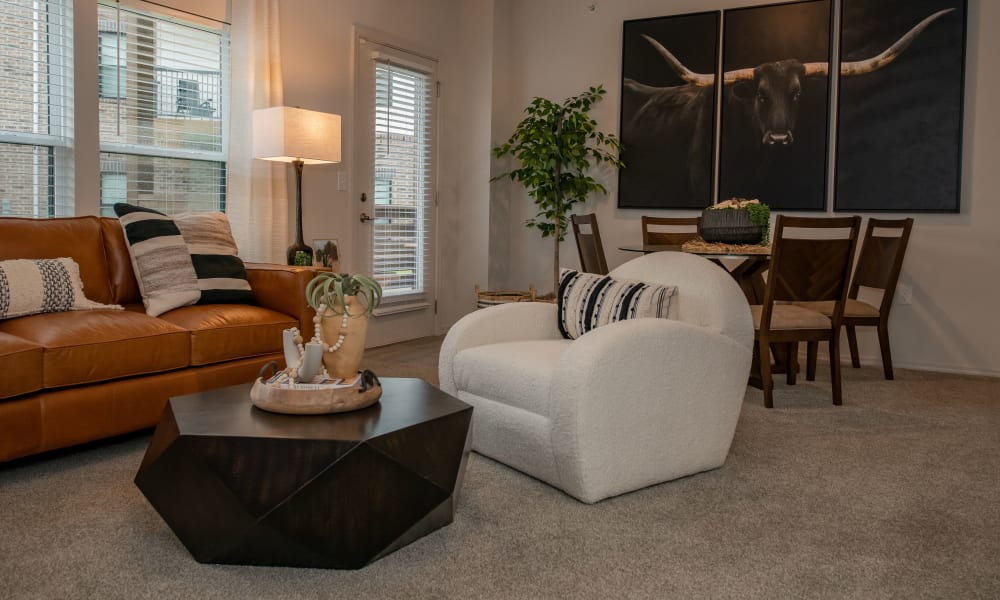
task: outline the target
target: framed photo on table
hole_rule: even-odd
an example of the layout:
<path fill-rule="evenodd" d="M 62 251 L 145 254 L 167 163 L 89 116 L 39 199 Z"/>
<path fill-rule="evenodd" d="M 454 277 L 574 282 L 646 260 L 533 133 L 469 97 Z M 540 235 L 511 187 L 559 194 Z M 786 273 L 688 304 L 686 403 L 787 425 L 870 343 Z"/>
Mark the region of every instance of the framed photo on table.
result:
<path fill-rule="evenodd" d="M 313 266 L 321 266 L 331 268 L 333 272 L 340 272 L 340 261 L 338 240 L 334 239 L 314 239 L 312 244 L 313 250 Z"/>

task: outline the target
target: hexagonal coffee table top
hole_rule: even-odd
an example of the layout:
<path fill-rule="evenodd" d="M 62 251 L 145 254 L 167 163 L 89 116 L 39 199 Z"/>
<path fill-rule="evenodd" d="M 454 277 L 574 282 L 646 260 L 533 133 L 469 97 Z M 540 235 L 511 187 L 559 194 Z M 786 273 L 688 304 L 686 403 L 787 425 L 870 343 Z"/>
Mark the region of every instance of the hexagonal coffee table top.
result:
<path fill-rule="evenodd" d="M 268 413 L 250 405 L 248 384 L 170 399 L 137 474 L 135 483 L 198 562 L 337 568 L 359 568 L 451 522 L 469 449 L 472 407 L 420 380 L 384 378 L 381 402 L 363 410 L 333 415 L 287 415 Z"/>

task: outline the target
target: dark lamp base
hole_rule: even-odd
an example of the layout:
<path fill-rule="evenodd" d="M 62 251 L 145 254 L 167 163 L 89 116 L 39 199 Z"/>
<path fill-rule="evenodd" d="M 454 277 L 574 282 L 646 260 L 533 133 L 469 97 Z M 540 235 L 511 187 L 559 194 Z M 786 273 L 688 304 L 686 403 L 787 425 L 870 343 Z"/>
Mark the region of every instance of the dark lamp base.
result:
<path fill-rule="evenodd" d="M 310 258 L 309 266 L 310 264 L 311 266 L 313 253 L 312 248 L 304 243 L 296 242 L 289 246 L 286 253 L 287 261 L 287 265 L 295 265 L 295 257 L 298 251 L 305 252 Z"/>

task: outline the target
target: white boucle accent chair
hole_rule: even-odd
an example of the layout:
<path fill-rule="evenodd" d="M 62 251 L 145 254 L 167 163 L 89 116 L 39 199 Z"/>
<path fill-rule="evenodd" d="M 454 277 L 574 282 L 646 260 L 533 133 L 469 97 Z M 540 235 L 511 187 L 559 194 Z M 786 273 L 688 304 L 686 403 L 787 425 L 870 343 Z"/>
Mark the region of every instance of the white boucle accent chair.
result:
<path fill-rule="evenodd" d="M 633 319 L 599 327 L 574 340 L 563 339 L 558 330 L 556 304 L 512 302 L 468 314 L 450 329 L 441 348 L 439 367 L 441 389 L 473 405 L 473 450 L 546 482 L 587 503 L 721 466 L 726 459 L 740 412 L 751 364 L 754 333 L 749 305 L 738 285 L 722 268 L 699 256 L 663 251 L 629 261 L 611 272 L 611 277 L 677 286 L 666 319 Z"/>

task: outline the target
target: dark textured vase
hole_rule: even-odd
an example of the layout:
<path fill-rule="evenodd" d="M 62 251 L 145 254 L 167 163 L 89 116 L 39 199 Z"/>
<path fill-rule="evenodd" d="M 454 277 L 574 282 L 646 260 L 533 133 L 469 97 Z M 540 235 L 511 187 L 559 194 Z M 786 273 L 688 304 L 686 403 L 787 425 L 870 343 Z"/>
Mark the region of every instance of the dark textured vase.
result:
<path fill-rule="evenodd" d="M 705 209 L 702 214 L 698 232 L 706 242 L 713 242 L 733 244 L 760 244 L 762 237 L 761 227 L 752 222 L 747 209 Z"/>

